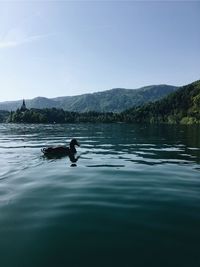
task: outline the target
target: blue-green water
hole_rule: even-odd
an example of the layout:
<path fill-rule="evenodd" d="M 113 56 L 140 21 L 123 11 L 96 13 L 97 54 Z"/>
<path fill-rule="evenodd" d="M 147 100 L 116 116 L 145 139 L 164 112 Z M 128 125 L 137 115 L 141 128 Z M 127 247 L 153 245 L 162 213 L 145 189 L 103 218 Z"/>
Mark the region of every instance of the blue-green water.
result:
<path fill-rule="evenodd" d="M 127 267 L 138 266 L 151 267 L 179 266 L 200 267 L 200 128 L 196 127 L 160 126 L 149 126 L 118 124 L 82 124 L 60 125 L 24 125 L 0 124 L 0 267 L 79 267 L 102 266 Z M 78 149 L 76 167 L 72 167 L 69 158 L 53 159 L 49 160 L 44 158 L 40 150 L 47 145 L 68 143 L 72 137 L 77 138 L 81 145 Z"/>

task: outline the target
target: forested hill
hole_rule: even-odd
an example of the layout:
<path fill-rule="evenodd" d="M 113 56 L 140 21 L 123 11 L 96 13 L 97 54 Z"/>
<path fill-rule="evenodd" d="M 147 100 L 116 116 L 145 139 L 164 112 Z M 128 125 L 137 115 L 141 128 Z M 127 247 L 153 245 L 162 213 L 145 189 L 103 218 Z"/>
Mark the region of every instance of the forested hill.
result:
<path fill-rule="evenodd" d="M 186 124 L 193 124 L 200 123 L 200 80 L 180 88 L 175 92 L 169 95 L 162 100 L 147 104 L 143 106 L 137 108 L 133 108 L 126 111 L 122 113 L 126 120 L 127 121 L 141 122 L 156 123 L 168 123 L 179 124 L 177 123 Z"/>
<path fill-rule="evenodd" d="M 143 123 L 156 123 L 187 124 L 200 124 L 200 81 L 198 81 L 181 88 L 176 92 L 172 93 L 163 99 L 162 100 L 147 104 L 143 106 L 133 108 L 120 113 L 112 113 L 88 112 L 82 113 L 66 111 L 62 109 L 51 108 L 49 109 L 29 109 L 21 110 L 19 109 L 15 112 L 0 111 L 0 122 L 27 123 L 65 123 L 88 122 L 120 122 Z"/>
<path fill-rule="evenodd" d="M 79 95 L 77 96 L 70 96 L 53 98 L 51 99 L 43 97 L 38 97 L 31 100 L 26 100 L 26 104 L 27 108 L 35 108 L 39 109 L 48 108 L 54 108 L 63 109 L 68 111 L 85 112 L 91 111 L 102 112 L 120 112 L 132 107 L 140 105 L 147 103 L 151 101 L 155 101 L 160 99 L 172 92 L 178 89 L 178 87 L 167 85 L 153 85 L 151 86 L 143 87 L 139 89 L 124 89 L 118 88 L 96 93 Z M 0 102 L 0 110 L 11 110 L 15 111 L 16 109 L 21 107 L 22 100 L 18 101 Z"/>

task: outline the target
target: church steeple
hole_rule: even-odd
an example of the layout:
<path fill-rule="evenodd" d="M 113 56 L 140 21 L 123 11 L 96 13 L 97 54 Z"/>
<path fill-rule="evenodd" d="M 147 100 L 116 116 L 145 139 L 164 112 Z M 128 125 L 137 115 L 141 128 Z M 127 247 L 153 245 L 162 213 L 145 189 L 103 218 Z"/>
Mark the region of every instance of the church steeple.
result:
<path fill-rule="evenodd" d="M 20 111 L 21 110 L 22 111 L 26 111 L 27 110 L 24 98 L 23 101 Z"/>

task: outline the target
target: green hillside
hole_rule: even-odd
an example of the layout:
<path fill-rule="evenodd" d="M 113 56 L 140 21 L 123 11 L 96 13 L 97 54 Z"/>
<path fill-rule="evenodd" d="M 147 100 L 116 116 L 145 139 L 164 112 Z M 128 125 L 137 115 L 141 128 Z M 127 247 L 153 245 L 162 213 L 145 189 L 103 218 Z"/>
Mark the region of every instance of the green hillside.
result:
<path fill-rule="evenodd" d="M 63 109 L 56 108 L 36 109 L 27 109 L 24 111 L 19 109 L 15 112 L 10 112 L 0 111 L 0 122 L 6 121 L 7 117 L 7 122 L 26 123 L 60 123 L 93 122 L 119 122 L 142 123 L 157 123 L 180 124 L 200 124 L 200 80 L 193 83 L 182 87 L 161 100 L 129 109 L 120 113 L 110 112 L 95 112 L 97 111 L 82 112 L 66 111 Z M 120 91 L 125 89 L 116 89 L 112 91 L 120 90 Z M 114 102 L 117 106 L 117 101 L 115 98 Z M 46 99 L 40 99 L 42 103 Z M 104 101 L 106 101 L 106 96 L 105 95 Z M 92 94 L 93 98 L 96 94 Z M 112 92 L 108 91 L 109 95 Z M 93 103 L 98 103 L 93 100 Z M 81 102 L 78 103 L 81 107 Z M 149 94 L 149 87 L 147 91 Z"/>
<path fill-rule="evenodd" d="M 140 107 L 129 109 L 121 114 L 126 118 L 126 121 L 142 122 L 155 123 L 186 124 L 200 124 L 200 80 L 180 88 L 176 92 L 172 93 L 166 97 L 159 101 L 153 102 L 155 103 L 150 103 Z"/>
<path fill-rule="evenodd" d="M 143 87 L 139 89 L 124 89 L 118 88 L 96 93 L 73 96 L 60 97 L 49 99 L 50 98 L 38 97 L 30 100 L 26 100 L 26 104 L 27 108 L 35 108 L 39 109 L 48 108 L 52 108 L 63 109 L 67 111 L 82 112 L 96 111 L 97 112 L 120 112 L 132 107 L 144 104 L 151 101 L 155 101 L 161 98 L 178 89 L 177 87 L 168 85 L 153 85 L 151 86 Z M 18 101 L 0 102 L 0 110 L 11 110 L 15 111 L 16 109 L 21 107 L 22 100 Z"/>
<path fill-rule="evenodd" d="M 149 86 L 138 89 L 126 89 L 118 88 L 96 93 L 91 94 L 87 94 L 76 96 L 59 98 L 53 99 L 59 103 L 59 108 L 63 108 L 64 110 L 80 112 L 96 111 L 99 112 L 120 112 L 128 108 L 135 106 L 141 105 L 148 102 L 153 101 L 160 99 L 165 96 L 174 91 L 177 90 L 177 87 L 166 85 L 152 85 L 154 86 Z"/>

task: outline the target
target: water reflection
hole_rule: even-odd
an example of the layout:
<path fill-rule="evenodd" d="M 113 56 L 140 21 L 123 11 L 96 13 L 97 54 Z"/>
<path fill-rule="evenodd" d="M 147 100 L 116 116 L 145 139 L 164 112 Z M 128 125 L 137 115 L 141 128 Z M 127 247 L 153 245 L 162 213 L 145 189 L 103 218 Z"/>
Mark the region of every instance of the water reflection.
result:
<path fill-rule="evenodd" d="M 200 126 L 181 126 L 159 125 L 145 125 L 123 124 L 84 124 L 52 125 L 34 125 L 0 124 L 0 163 L 2 167 L 1 174 L 9 174 L 9 171 L 15 171 L 18 169 L 41 164 L 41 148 L 46 146 L 59 145 L 66 145 L 74 136 L 81 144 L 81 148 L 78 150 L 82 157 L 81 164 L 87 167 L 92 166 L 122 166 L 126 167 L 128 163 L 147 165 L 174 164 L 187 164 L 200 163 Z M 80 156 L 71 155 L 68 159 L 71 163 L 71 166 L 76 166 Z M 50 155 L 47 159 L 53 160 L 62 159 L 64 156 L 54 156 Z M 87 159 L 81 155 L 88 154 Z"/>
<path fill-rule="evenodd" d="M 93 143 L 91 143 L 91 153 L 97 155 L 104 155 L 106 160 L 107 155 L 122 159 L 134 162 L 140 164 L 145 164 L 149 165 L 170 163 L 174 164 L 181 163 L 179 164 L 200 163 L 200 142 L 199 138 L 200 134 L 200 128 L 197 126 L 192 127 L 188 126 L 153 125 L 116 125 L 111 125 L 101 126 L 103 131 L 96 131 L 102 135 L 95 138 L 95 133 L 93 139 Z"/>
<path fill-rule="evenodd" d="M 71 165 L 71 167 L 75 167 L 77 166 L 77 162 L 80 157 L 80 155 L 78 156 L 77 157 L 76 153 L 70 153 L 69 155 L 59 154 L 50 154 L 42 155 L 42 157 L 44 160 L 48 160 L 52 161 L 59 160 L 64 159 L 62 158 L 69 160 L 71 163 L 70 167 Z"/>
<path fill-rule="evenodd" d="M 70 153 L 69 158 L 72 164 L 69 166 L 74 167 L 76 167 L 78 165 L 76 164 L 78 160 L 80 157 L 81 156 L 76 156 L 75 154 L 71 154 Z"/>
<path fill-rule="evenodd" d="M 200 132 L 198 127 L 166 126 L 167 125 L 154 126 L 119 124 L 78 124 L 56 125 L 22 125 L 0 124 L 0 249 L 1 253 L 0 266 L 18 266 L 41 267 L 45 266 L 54 267 L 59 265 L 58 259 L 62 259 L 63 266 L 155 266 L 167 266 L 164 262 L 170 251 L 174 252 L 171 258 L 175 266 L 199 266 L 195 261 L 199 254 L 199 246 L 200 234 L 199 230 L 200 210 L 199 180 L 200 144 L 199 140 Z M 81 145 L 76 155 L 52 159 L 44 158 L 41 149 L 46 146 L 57 145 L 66 145 L 73 137 L 77 138 Z M 87 259 L 93 259 L 88 265 Z M 110 261 L 105 260 L 109 254 Z"/>

